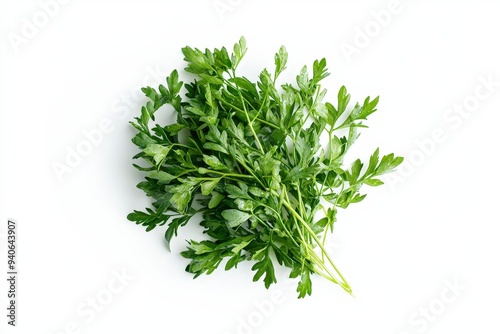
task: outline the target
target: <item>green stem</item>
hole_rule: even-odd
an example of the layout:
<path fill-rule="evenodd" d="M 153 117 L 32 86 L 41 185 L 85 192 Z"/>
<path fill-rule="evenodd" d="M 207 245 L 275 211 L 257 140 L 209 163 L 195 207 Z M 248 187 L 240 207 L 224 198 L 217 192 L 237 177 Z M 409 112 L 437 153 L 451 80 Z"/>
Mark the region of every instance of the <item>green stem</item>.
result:
<path fill-rule="evenodd" d="M 242 102 L 246 118 L 250 129 L 256 141 L 256 143 L 258 147 L 262 154 L 266 154 L 265 153 L 258 137 L 253 127 L 252 122 L 249 117 L 249 115 L 246 109 L 241 92 L 239 92 L 240 98 Z"/>
<path fill-rule="evenodd" d="M 280 129 L 280 127 L 261 118 L 257 117 L 256 116 L 252 122 L 255 120 L 256 120 L 275 129 Z M 245 111 L 230 103 L 224 100 L 219 100 L 219 101 L 236 110 L 244 113 Z"/>
<path fill-rule="evenodd" d="M 323 260 L 319 259 L 318 255 L 315 252 L 311 245 L 310 238 L 306 241 L 304 233 L 305 232 L 301 230 L 305 227 L 302 223 L 302 229 L 297 222 L 297 218 L 301 218 L 292 214 L 293 218 L 302 241 L 306 248 L 307 252 L 307 256 L 316 266 L 324 269 L 330 276 L 329 280 L 342 286 L 343 286 L 335 277 L 326 266 Z M 287 193 L 287 202 L 291 207 L 287 192 L 285 187 L 283 185 L 283 194 Z M 320 273 L 315 267 L 314 272 Z M 286 206 L 284 200 L 282 205 Z"/>
<path fill-rule="evenodd" d="M 209 170 L 209 174 L 210 173 L 221 175 L 224 177 L 229 177 L 250 178 L 254 178 L 253 176 L 249 175 L 242 174 L 228 173 L 221 172 L 214 170 Z"/>
<path fill-rule="evenodd" d="M 328 261 L 339 276 L 342 280 L 342 284 L 340 284 L 344 289 L 350 293 L 352 291 L 347 281 L 336 266 L 328 253 L 314 232 L 307 223 L 295 210 L 292 206 L 288 199 L 283 201 L 283 204 L 296 219 L 301 222 L 304 227 L 309 233 L 318 245 L 323 253 L 324 253 Z M 285 187 L 282 191 L 286 191 Z"/>

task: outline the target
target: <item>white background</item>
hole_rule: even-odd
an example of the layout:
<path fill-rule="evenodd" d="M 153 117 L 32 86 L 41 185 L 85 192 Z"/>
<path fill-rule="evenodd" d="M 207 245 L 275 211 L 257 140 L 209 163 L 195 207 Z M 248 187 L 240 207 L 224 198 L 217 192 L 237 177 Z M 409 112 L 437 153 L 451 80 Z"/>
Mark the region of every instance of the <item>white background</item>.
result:
<path fill-rule="evenodd" d="M 177 1 L 68 1 L 44 23 L 40 2 L 6 0 L 0 4 L 1 40 L 0 152 L 2 161 L 0 218 L 3 234 L 8 217 L 16 219 L 19 226 L 19 293 L 18 326 L 7 333 L 296 333 L 300 332 L 359 333 L 498 333 L 500 285 L 498 229 L 498 133 L 500 97 L 499 3 L 494 1 L 404 2 L 393 8 L 387 0 L 370 2 L 221 0 Z M 366 158 L 378 145 L 384 153 L 395 152 L 406 157 L 407 163 L 385 187 L 370 189 L 366 200 L 341 213 L 329 246 L 337 263 L 353 287 L 356 298 L 315 276 L 312 296 L 299 301 L 285 271 L 278 270 L 280 282 L 269 291 L 251 280 L 250 264 L 242 264 L 237 271 L 219 272 L 193 280 L 184 270 L 187 263 L 179 254 L 188 238 L 196 238 L 197 228 L 184 228 L 168 253 L 163 239 L 164 227 L 149 233 L 125 219 L 130 210 L 144 208 L 149 202 L 135 185 L 143 176 L 131 167 L 131 156 L 136 152 L 130 140 L 134 132 L 127 122 L 137 114 L 144 99 L 128 98 L 144 84 L 155 84 L 152 73 L 162 79 L 171 69 L 184 67 L 180 48 L 187 45 L 203 48 L 230 47 L 245 34 L 249 48 L 242 71 L 252 79 L 264 67 L 273 67 L 273 55 L 283 43 L 289 52 L 288 78 L 293 79 L 303 65 L 326 56 L 332 74 L 325 82 L 331 99 L 342 84 L 347 86 L 353 101 L 380 94 L 379 112 L 372 115 L 352 154 Z M 103 121 L 112 125 L 87 155 L 59 179 L 53 168 L 55 163 L 66 164 L 67 155 L 87 140 L 83 132 L 98 128 Z M 11 39 L 22 36 L 26 20 L 32 22 L 46 24 L 16 46 Z M 108 303 L 93 318 L 86 303 L 97 296 Z M 1 278 L 1 327 L 6 329 L 6 285 Z M 373 13 L 396 8 L 381 27 Z M 122 287 L 113 277 L 124 270 L 128 278 Z M 453 110 L 465 104 L 470 111 L 459 117 Z M 5 242 L 2 238 L 1 263 L 5 274 Z M 429 141 L 435 131 L 443 133 L 438 143 Z M 479 78 L 496 83 L 488 91 Z M 344 51 L 348 44 L 358 52 L 350 55 Z M 459 291 L 447 290 L 449 284 L 459 284 Z M 359 32 L 367 29 L 371 37 L 363 39 Z M 121 291 L 109 293 L 109 282 Z"/>

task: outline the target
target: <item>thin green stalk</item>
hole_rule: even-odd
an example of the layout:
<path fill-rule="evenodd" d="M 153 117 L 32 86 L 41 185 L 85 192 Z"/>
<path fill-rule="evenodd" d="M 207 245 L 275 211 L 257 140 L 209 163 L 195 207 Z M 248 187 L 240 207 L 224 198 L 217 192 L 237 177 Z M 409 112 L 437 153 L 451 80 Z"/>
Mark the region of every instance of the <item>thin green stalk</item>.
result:
<path fill-rule="evenodd" d="M 322 245 L 320 240 L 319 240 L 314 232 L 305 221 L 295 210 L 292 206 L 291 203 L 285 200 L 283 204 L 289 211 L 293 216 L 297 218 L 308 231 L 316 243 L 317 243 L 321 250 L 325 255 L 329 262 L 342 280 L 344 284 L 343 287 L 347 290 L 345 291 L 351 292 L 351 289 L 347 281 L 336 266 L 326 250 Z"/>

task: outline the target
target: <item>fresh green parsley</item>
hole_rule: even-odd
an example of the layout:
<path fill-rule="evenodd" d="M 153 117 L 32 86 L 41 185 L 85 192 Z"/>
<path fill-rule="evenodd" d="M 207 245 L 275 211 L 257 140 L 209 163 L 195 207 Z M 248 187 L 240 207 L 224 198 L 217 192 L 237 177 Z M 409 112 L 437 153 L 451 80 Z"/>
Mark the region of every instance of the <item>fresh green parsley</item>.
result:
<path fill-rule="evenodd" d="M 226 48 L 202 51 L 188 46 L 182 49 L 187 66 L 185 70 L 196 77 L 189 83 L 181 82 L 175 69 L 159 88 L 146 87 L 141 90 L 150 100 L 131 124 L 139 131 L 131 140 L 141 151 L 133 157 L 144 162 L 133 166 L 145 173 L 145 180 L 137 186 L 155 200 L 150 208 L 128 214 L 128 219 L 144 226 L 148 232 L 158 226 L 167 225 L 165 236 L 167 243 L 196 215 L 200 215 L 205 237 L 200 241 L 191 240 L 182 255 L 191 261 L 185 270 L 197 276 L 212 273 L 222 262 L 228 271 L 244 260 L 253 261 L 254 281 L 263 280 L 266 288 L 277 282 L 275 268 L 276 264 L 289 268 L 291 278 L 298 278 L 298 298 L 312 293 L 312 273 L 321 276 L 351 293 L 351 288 L 325 249 L 325 235 L 333 230 L 338 209 L 361 201 L 366 197 L 359 192 L 363 185 L 378 186 L 383 184 L 379 177 L 394 170 L 404 159 L 391 154 L 380 156 L 378 147 L 365 165 L 359 158 L 350 166 L 343 165 L 344 157 L 358 136 L 357 129 L 367 127 L 363 122 L 375 111 L 379 99 L 367 97 L 363 103 L 349 107 L 350 97 L 345 87 L 340 88 L 335 102 L 323 102 L 326 92 L 319 83 L 328 75 L 325 59 L 317 60 L 312 64 L 312 73 L 305 65 L 296 78 L 296 83 L 277 84 L 277 79 L 286 67 L 288 55 L 284 46 L 275 55 L 275 66 L 272 72 L 264 68 L 256 82 L 237 74 L 237 69 L 247 50 L 245 39 L 241 38 L 230 55 Z M 155 124 L 155 112 L 167 104 L 178 119 L 175 124 Z M 320 143 L 321 134 L 327 139 Z"/>

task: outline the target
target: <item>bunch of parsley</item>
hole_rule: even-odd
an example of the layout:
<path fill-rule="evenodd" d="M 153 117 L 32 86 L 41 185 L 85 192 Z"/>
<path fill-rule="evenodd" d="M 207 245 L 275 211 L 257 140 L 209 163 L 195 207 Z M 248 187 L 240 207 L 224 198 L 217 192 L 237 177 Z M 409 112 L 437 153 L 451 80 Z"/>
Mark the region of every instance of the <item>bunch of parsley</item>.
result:
<path fill-rule="evenodd" d="M 165 236 L 168 244 L 180 227 L 186 225 L 196 215 L 200 215 L 206 239 L 199 241 L 191 240 L 182 255 L 191 261 L 185 270 L 195 275 L 210 274 L 225 260 L 225 270 L 236 268 L 241 261 L 253 261 L 254 282 L 262 277 L 266 288 L 276 282 L 275 263 L 290 268 L 290 278 L 297 278 L 299 299 L 312 293 L 311 275 L 315 273 L 351 292 L 351 288 L 325 249 L 325 234 L 333 229 L 338 208 L 345 208 L 366 198 L 360 192 L 361 185 L 378 186 L 383 184 L 379 176 L 394 169 L 403 159 L 390 154 L 380 157 L 377 148 L 365 166 L 358 158 L 350 167 L 343 166 L 343 158 L 358 136 L 357 129 L 365 126 L 362 122 L 375 111 L 378 99 L 366 98 L 363 103 L 348 109 L 350 98 L 345 87 L 340 88 L 336 103 L 322 102 L 326 92 L 319 84 L 328 75 L 325 58 L 314 62 L 311 77 L 307 67 L 303 67 L 294 84 L 277 85 L 277 78 L 285 70 L 288 54 L 283 46 L 275 56 L 275 67 L 272 75 L 266 68 L 261 72 L 256 83 L 237 75 L 236 70 L 247 50 L 245 39 L 241 38 L 230 55 L 226 48 L 202 51 L 188 47 L 182 49 L 187 65 L 185 71 L 195 75 L 193 82 L 183 84 L 175 69 L 158 89 L 148 87 L 141 89 L 150 100 L 131 124 L 139 131 L 131 141 L 141 150 L 134 158 L 143 160 L 146 165 L 134 167 L 146 173 L 145 180 L 137 186 L 155 200 L 150 208 L 129 214 L 128 219 L 146 227 L 146 231 L 168 224 Z M 177 122 L 169 125 L 154 124 L 156 111 L 168 103 L 177 115 Z M 327 143 L 319 143 L 322 133 Z M 179 94 L 185 87 L 185 98 Z"/>

